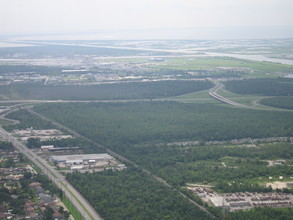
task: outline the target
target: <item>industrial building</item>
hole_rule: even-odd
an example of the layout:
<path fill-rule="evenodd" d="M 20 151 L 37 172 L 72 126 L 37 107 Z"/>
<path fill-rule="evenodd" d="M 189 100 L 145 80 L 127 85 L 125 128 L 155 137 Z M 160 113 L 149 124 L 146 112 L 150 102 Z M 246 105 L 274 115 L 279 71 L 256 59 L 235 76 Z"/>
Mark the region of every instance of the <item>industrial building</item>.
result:
<path fill-rule="evenodd" d="M 121 164 L 114 158 L 108 154 L 104 153 L 105 154 L 81 154 L 69 155 L 55 156 L 51 156 L 50 155 L 49 160 L 55 164 L 57 168 L 59 168 L 63 169 L 63 172 L 99 172 L 108 169 L 119 171 L 123 170 L 127 168 L 125 164 Z M 54 149 L 53 147 L 51 150 Z"/>
<path fill-rule="evenodd" d="M 57 163 L 76 164 L 88 163 L 102 161 L 113 160 L 114 158 L 108 154 L 78 154 L 76 155 L 68 155 L 56 156 L 52 156 L 50 157 L 50 161 Z"/>

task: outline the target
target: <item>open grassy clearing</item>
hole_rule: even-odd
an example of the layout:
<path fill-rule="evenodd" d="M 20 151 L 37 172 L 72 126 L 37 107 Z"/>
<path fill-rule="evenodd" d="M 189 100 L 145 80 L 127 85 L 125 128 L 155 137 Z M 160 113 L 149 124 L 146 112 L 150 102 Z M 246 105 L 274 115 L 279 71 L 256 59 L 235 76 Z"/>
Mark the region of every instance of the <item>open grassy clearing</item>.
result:
<path fill-rule="evenodd" d="M 181 70 L 189 71 L 192 70 L 206 70 L 217 67 L 235 67 L 248 68 L 245 75 L 255 77 L 277 77 L 272 73 L 279 72 L 289 72 L 293 70 L 293 66 L 275 63 L 254 61 L 244 60 L 234 58 L 224 57 L 197 57 L 195 58 L 172 58 L 166 59 L 166 61 L 155 65 L 154 68 L 166 69 Z"/>
<path fill-rule="evenodd" d="M 209 90 L 205 90 L 203 91 L 191 93 L 186 94 L 169 98 L 168 100 L 179 101 L 179 102 L 188 103 L 196 103 L 200 104 L 209 103 L 214 104 L 218 104 L 222 103 L 213 98 L 208 94 L 209 92 Z"/>
<path fill-rule="evenodd" d="M 210 98 L 209 93 L 208 95 L 209 90 L 205 90 L 203 91 L 190 93 L 178 96 L 176 96 L 172 98 L 169 99 L 185 99 L 200 98 Z"/>
<path fill-rule="evenodd" d="M 242 95 L 231 92 L 224 89 L 219 89 L 217 92 L 219 95 L 229 99 L 235 102 L 249 106 L 255 106 L 257 101 L 262 99 L 266 97 L 265 96 L 249 95 Z"/>
<path fill-rule="evenodd" d="M 211 98 L 208 98 L 204 99 L 178 99 L 180 100 L 173 99 L 173 101 L 176 101 L 184 103 L 197 104 L 219 104 L 219 105 L 223 104 L 219 101 L 215 99 Z"/>
<path fill-rule="evenodd" d="M 0 119 L 0 126 L 3 126 L 13 124 L 9 121 L 4 119 Z"/>

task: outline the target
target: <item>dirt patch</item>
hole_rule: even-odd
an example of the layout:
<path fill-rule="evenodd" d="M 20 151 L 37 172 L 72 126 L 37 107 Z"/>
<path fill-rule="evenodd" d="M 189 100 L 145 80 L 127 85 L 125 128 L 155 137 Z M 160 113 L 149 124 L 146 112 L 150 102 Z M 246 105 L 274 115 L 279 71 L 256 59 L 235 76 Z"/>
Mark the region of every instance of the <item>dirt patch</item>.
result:
<path fill-rule="evenodd" d="M 266 183 L 267 188 L 268 187 L 271 186 L 273 190 L 274 189 L 279 189 L 288 188 L 287 182 L 283 182 L 278 181 L 271 183 Z"/>

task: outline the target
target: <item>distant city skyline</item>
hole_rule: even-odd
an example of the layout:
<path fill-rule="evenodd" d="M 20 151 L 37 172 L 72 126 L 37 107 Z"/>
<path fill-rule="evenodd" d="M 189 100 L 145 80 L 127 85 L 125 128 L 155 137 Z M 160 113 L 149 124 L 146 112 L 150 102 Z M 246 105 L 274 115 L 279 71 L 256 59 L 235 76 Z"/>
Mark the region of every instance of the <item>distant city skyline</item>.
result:
<path fill-rule="evenodd" d="M 147 34 L 146 38 L 174 38 L 174 31 L 181 38 L 201 38 L 208 32 L 211 37 L 228 38 L 240 38 L 242 32 L 252 38 L 270 37 L 270 33 L 274 37 L 293 37 L 293 0 L 287 0 L 179 0 L 27 0 L 23 1 L 19 0 L 0 0 L 0 36 L 16 34 L 21 35 L 38 34 L 38 35 L 78 33 L 86 33 L 90 32 L 100 36 L 103 39 L 107 39 L 107 34 L 109 34 L 109 39 L 114 39 L 118 37 L 127 38 L 142 37 L 141 34 Z M 273 30 L 269 30 L 272 26 Z"/>

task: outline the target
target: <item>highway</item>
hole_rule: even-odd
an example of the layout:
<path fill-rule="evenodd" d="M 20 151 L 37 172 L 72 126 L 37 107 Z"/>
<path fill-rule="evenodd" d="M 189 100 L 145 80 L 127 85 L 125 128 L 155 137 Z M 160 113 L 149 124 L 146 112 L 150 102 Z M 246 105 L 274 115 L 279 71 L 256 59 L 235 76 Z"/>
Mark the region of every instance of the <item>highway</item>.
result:
<path fill-rule="evenodd" d="M 213 84 L 214 82 L 216 86 L 210 89 L 209 94 L 212 97 L 222 102 L 239 108 L 243 108 L 257 110 L 273 111 L 288 112 L 293 112 L 293 110 L 289 109 L 285 109 L 274 107 L 262 105 L 258 103 L 260 99 L 256 100 L 253 101 L 254 106 L 250 106 L 241 104 L 233 101 L 218 94 L 217 95 L 218 90 L 222 89 L 225 86 L 221 83 L 213 81 Z"/>
<path fill-rule="evenodd" d="M 214 98 L 220 101 L 237 107 L 244 108 L 251 108 L 251 107 L 235 102 L 222 96 L 221 96 L 218 94 L 217 93 L 218 90 L 223 88 L 223 84 L 222 84 L 218 82 L 213 82 L 217 85 L 216 86 L 212 88 L 209 92 L 209 95 Z"/>
<path fill-rule="evenodd" d="M 47 175 L 49 179 L 50 179 L 63 191 L 66 196 L 76 208 L 80 213 L 85 220 L 101 220 L 103 219 L 88 202 L 66 179 L 43 159 L 38 156 L 32 151 L 29 149 L 22 143 L 15 138 L 1 127 L 0 128 L 0 135 L 9 142 L 11 142 L 15 148 L 16 148 L 41 169 L 43 173 Z"/>

